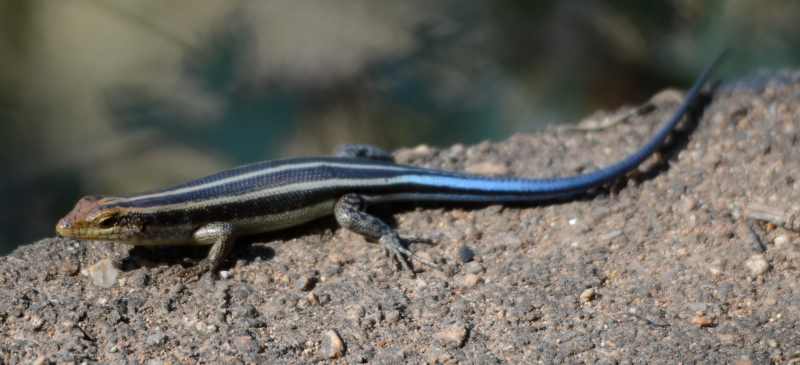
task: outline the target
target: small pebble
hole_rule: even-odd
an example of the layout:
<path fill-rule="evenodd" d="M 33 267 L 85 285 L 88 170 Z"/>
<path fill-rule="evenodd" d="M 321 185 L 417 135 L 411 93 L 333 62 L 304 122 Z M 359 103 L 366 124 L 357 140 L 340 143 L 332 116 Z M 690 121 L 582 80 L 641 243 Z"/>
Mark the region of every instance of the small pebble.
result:
<path fill-rule="evenodd" d="M 682 213 L 688 213 L 695 210 L 698 206 L 698 202 L 694 199 L 689 197 L 685 197 L 680 201 L 679 206 L 679 211 Z"/>
<path fill-rule="evenodd" d="M 205 334 L 209 334 L 213 333 L 217 331 L 217 326 L 213 324 L 207 324 L 201 321 L 195 323 L 194 328 L 198 331 Z"/>
<path fill-rule="evenodd" d="M 456 324 L 447 327 L 435 334 L 435 338 L 440 341 L 443 345 L 448 346 L 460 347 L 464 345 L 466 339 L 467 333 L 467 328 L 462 324 Z"/>
<path fill-rule="evenodd" d="M 103 259 L 83 271 L 83 274 L 87 276 L 91 279 L 93 284 L 99 287 L 108 288 L 112 287 L 116 282 L 119 275 L 119 270 L 115 268 L 110 259 Z"/>
<path fill-rule="evenodd" d="M 461 245 L 458 250 L 458 253 L 459 259 L 462 263 L 466 263 L 470 262 L 474 259 L 475 255 L 475 253 L 469 246 L 465 245 Z"/>
<path fill-rule="evenodd" d="M 258 346 L 255 342 L 252 337 L 245 335 L 241 335 L 243 336 L 238 336 L 234 337 L 233 342 L 235 347 L 240 351 L 246 353 L 253 353 L 258 351 Z"/>
<path fill-rule="evenodd" d="M 755 276 L 761 275 L 765 273 L 769 270 L 770 266 L 768 262 L 764 256 L 760 254 L 755 254 L 745 261 L 745 266 L 749 269 L 751 274 Z"/>
<path fill-rule="evenodd" d="M 464 154 L 466 149 L 464 145 L 459 143 L 456 143 L 448 149 L 444 151 L 444 156 L 449 157 L 453 159 L 455 159 Z"/>
<path fill-rule="evenodd" d="M 593 288 L 589 288 L 587 289 L 586 289 L 581 293 L 579 297 L 581 302 L 584 303 L 588 303 L 595 299 L 596 295 L 596 290 Z"/>
<path fill-rule="evenodd" d="M 684 96 L 680 91 L 673 89 L 666 89 L 657 93 L 650 98 L 650 102 L 657 105 L 670 104 L 675 104 L 680 103 Z"/>
<path fill-rule="evenodd" d="M 509 173 L 509 169 L 507 165 L 501 163 L 487 162 L 480 162 L 482 163 L 477 163 L 466 166 L 465 171 L 471 174 L 481 175 L 486 176 L 497 176 L 506 175 Z"/>
<path fill-rule="evenodd" d="M 335 359 L 343 356 L 345 349 L 344 343 L 338 334 L 333 330 L 329 330 L 324 333 L 320 351 L 322 355 L 326 358 L 331 359 Z"/>
<path fill-rule="evenodd" d="M 69 259 L 64 261 L 61 268 L 63 273 L 64 273 L 69 276 L 74 276 L 80 273 L 80 266 L 78 262 L 74 260 L 69 260 Z"/>
<path fill-rule="evenodd" d="M 348 309 L 346 313 L 346 318 L 354 322 L 357 322 L 365 316 L 366 312 L 365 308 L 363 306 L 359 305 L 354 305 L 349 308 Z"/>
<path fill-rule="evenodd" d="M 400 320 L 401 316 L 399 310 L 389 310 L 384 313 L 385 318 L 385 322 L 392 324 L 396 323 Z"/>
<path fill-rule="evenodd" d="M 716 259 L 707 265 L 707 268 L 712 275 L 717 276 L 721 275 L 723 271 L 722 263 L 720 259 Z"/>
<path fill-rule="evenodd" d="M 425 145 L 420 145 L 412 149 L 403 149 L 396 151 L 394 155 L 395 159 L 398 163 L 406 163 L 410 162 L 415 159 L 427 156 L 432 154 L 433 150 L 429 146 Z"/>
<path fill-rule="evenodd" d="M 158 331 L 156 332 L 151 334 L 146 337 L 145 342 L 148 346 L 154 346 L 163 345 L 166 341 L 166 337 L 162 332 Z"/>
<path fill-rule="evenodd" d="M 735 344 L 738 338 L 737 336 L 733 334 L 723 333 L 717 335 L 720 344 L 723 345 L 729 346 Z"/>
<path fill-rule="evenodd" d="M 33 316 L 32 316 L 30 320 L 31 328 L 35 331 L 37 331 L 41 329 L 45 321 L 40 317 L 35 315 Z"/>
<path fill-rule="evenodd" d="M 341 265 L 346 263 L 348 259 L 344 256 L 338 253 L 331 253 L 333 254 L 329 254 L 327 258 L 329 262 L 330 262 L 336 265 Z"/>
<path fill-rule="evenodd" d="M 773 243 L 777 246 L 782 246 L 788 243 L 789 241 L 789 239 L 787 235 L 778 235 L 778 236 L 774 238 Z"/>
<path fill-rule="evenodd" d="M 247 304 L 241 305 L 235 307 L 231 312 L 238 318 L 257 318 L 259 315 L 259 313 L 255 306 L 251 304 Z M 221 321 L 225 320 L 223 315 Z"/>
<path fill-rule="evenodd" d="M 307 296 L 306 297 L 307 302 L 312 305 L 317 305 L 321 302 L 319 302 L 319 298 L 317 296 L 314 292 L 309 292 Z"/>
<path fill-rule="evenodd" d="M 480 263 L 476 262 L 471 262 L 466 264 L 465 264 L 463 268 L 465 273 L 472 274 L 479 274 L 483 272 L 484 272 L 484 268 Z"/>
<path fill-rule="evenodd" d="M 308 275 L 303 275 L 298 278 L 295 283 L 295 288 L 302 291 L 309 291 L 313 289 L 317 282 L 317 278 L 315 274 L 306 274 Z"/>
<path fill-rule="evenodd" d="M 229 278 L 232 277 L 232 272 L 229 270 L 223 270 L 219 272 L 219 277 L 224 280 Z"/>
<path fill-rule="evenodd" d="M 464 287 L 468 287 L 469 288 L 474 287 L 481 282 L 481 278 L 479 275 L 473 274 L 467 274 L 464 276 L 463 283 Z"/>
<path fill-rule="evenodd" d="M 697 313 L 690 321 L 691 323 L 699 327 L 703 328 L 707 327 L 711 327 L 715 325 L 714 321 L 712 319 L 707 317 L 703 314 L 701 313 Z"/>
<path fill-rule="evenodd" d="M 142 271 L 137 271 L 132 277 L 131 275 L 130 281 L 129 281 L 132 286 L 139 288 L 143 288 L 147 286 L 150 282 L 150 278 L 148 274 L 146 272 Z"/>

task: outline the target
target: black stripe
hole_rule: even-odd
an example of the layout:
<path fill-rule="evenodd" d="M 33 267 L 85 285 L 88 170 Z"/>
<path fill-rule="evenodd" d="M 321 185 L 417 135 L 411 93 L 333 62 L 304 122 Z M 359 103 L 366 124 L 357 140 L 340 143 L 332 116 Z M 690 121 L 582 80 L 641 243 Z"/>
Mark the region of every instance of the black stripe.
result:
<path fill-rule="evenodd" d="M 236 195 L 298 183 L 319 181 L 331 179 L 361 179 L 390 178 L 409 174 L 409 171 L 382 169 L 364 169 L 340 167 L 331 167 L 323 165 L 295 170 L 286 170 L 267 174 L 243 180 L 184 193 L 120 202 L 115 206 L 141 208 L 198 201 Z M 412 173 L 419 175 L 445 176 L 446 175 L 432 170 L 416 170 Z M 197 180 L 206 180 L 202 184 L 212 182 L 227 177 L 210 177 Z M 191 182 L 184 186 L 200 185 L 200 183 Z M 179 188 L 174 188 L 163 191 L 168 192 Z M 352 161 L 342 161 L 334 160 L 339 163 Z M 318 160 L 301 162 L 319 162 Z M 367 165 L 362 162 L 357 165 Z"/>

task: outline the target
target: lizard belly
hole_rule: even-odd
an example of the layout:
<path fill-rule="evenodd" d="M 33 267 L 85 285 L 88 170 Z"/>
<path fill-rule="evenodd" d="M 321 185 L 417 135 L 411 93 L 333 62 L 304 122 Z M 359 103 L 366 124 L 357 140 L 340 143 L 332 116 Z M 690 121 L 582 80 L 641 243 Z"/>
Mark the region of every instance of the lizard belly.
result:
<path fill-rule="evenodd" d="M 237 220 L 233 222 L 237 235 L 244 235 L 261 233 L 279 230 L 303 224 L 331 214 L 332 214 L 336 200 L 332 199 L 302 208 L 276 213 L 255 216 Z"/>

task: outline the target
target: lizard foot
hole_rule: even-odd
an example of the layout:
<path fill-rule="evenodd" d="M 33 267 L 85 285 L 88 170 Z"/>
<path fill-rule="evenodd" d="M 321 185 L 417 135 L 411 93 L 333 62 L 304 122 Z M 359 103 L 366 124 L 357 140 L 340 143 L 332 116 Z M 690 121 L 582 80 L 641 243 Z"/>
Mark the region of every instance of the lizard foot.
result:
<path fill-rule="evenodd" d="M 382 245 L 387 256 L 391 258 L 404 269 L 410 272 L 413 276 L 415 273 L 411 264 L 411 259 L 433 268 L 438 268 L 437 265 L 422 258 L 415 254 L 407 248 L 409 243 L 419 243 L 432 244 L 436 243 L 433 239 L 421 237 L 400 237 L 397 233 L 393 232 L 382 236 L 378 242 Z"/>

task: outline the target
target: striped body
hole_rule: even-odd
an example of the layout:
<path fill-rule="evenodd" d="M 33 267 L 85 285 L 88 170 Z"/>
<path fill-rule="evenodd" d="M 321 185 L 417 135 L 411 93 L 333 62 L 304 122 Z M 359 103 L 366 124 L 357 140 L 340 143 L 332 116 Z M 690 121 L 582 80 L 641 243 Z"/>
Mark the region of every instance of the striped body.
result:
<path fill-rule="evenodd" d="M 166 190 L 122 198 L 102 198 L 102 208 L 109 210 L 117 209 L 126 212 L 126 217 L 147 227 L 150 233 L 138 240 L 138 244 L 191 242 L 191 235 L 195 229 L 208 223 L 221 221 L 232 223 L 240 235 L 272 231 L 297 225 L 331 214 L 335 203 L 342 195 L 353 193 L 361 195 L 370 203 L 405 201 L 416 202 L 466 202 L 489 203 L 532 202 L 571 197 L 608 180 L 588 175 L 565 179 L 535 180 L 511 178 L 492 178 L 453 173 L 364 159 L 321 157 L 270 161 L 244 166 L 196 180 Z M 609 179 L 616 175 L 606 173 Z"/>
<path fill-rule="evenodd" d="M 557 199 L 568 199 L 619 177 L 638 166 L 658 148 L 696 100 L 702 87 L 721 56 L 699 76 L 678 109 L 643 147 L 623 160 L 605 168 L 581 175 L 550 179 L 490 178 L 396 164 L 372 159 L 331 157 L 290 159 L 257 163 L 222 172 L 165 190 L 129 197 L 87 197 L 81 200 L 71 212 L 59 222 L 56 229 L 63 236 L 88 239 L 114 240 L 140 245 L 155 244 L 210 244 L 207 231 L 200 228 L 225 223 L 224 237 L 271 231 L 301 224 L 334 213 L 335 204 L 345 195 L 356 195 L 367 204 L 397 201 L 420 202 L 532 203 Z M 341 217 L 340 223 L 348 219 L 354 208 L 350 207 Z M 353 227 L 361 229 L 357 222 Z"/>

